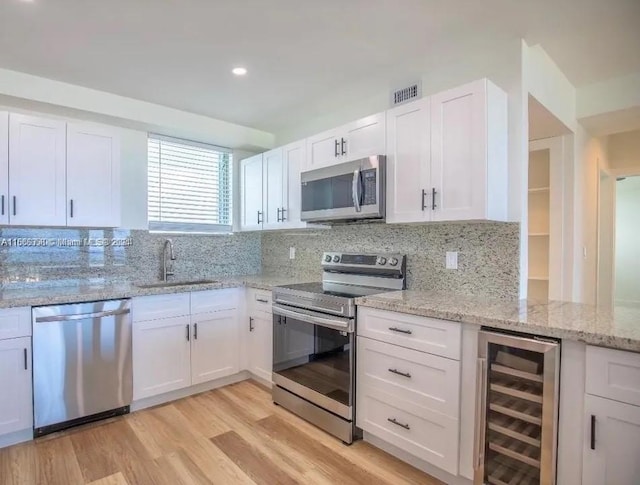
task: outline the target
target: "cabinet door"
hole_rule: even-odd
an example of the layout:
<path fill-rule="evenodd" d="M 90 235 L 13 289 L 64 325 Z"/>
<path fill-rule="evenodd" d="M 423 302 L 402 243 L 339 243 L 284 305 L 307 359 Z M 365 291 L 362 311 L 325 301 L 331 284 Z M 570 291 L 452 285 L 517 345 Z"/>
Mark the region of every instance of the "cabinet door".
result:
<path fill-rule="evenodd" d="M 240 358 L 240 351 L 239 330 L 236 309 L 192 316 L 191 363 L 192 385 L 224 377 L 239 372 Z"/>
<path fill-rule="evenodd" d="M 349 161 L 371 156 L 376 155 L 385 155 L 386 149 L 385 112 L 362 118 L 354 122 L 345 125 L 342 130 L 346 139 L 346 155 L 343 161 Z"/>
<path fill-rule="evenodd" d="M 640 407 L 598 397 L 587 395 L 585 399 L 585 434 L 583 460 L 583 485 L 601 485 L 605 484 L 626 485 L 637 485 L 640 475 Z M 595 422 L 592 430 L 592 415 Z"/>
<path fill-rule="evenodd" d="M 9 119 L 9 168 L 10 225 L 62 226 L 66 225 L 66 126 L 64 122 L 16 114 L 11 113 Z"/>
<path fill-rule="evenodd" d="M 271 314 L 255 312 L 251 317 L 249 340 L 249 369 L 251 373 L 266 381 L 271 382 L 273 355 L 273 336 L 272 332 L 273 326 Z"/>
<path fill-rule="evenodd" d="M 112 131 L 96 125 L 71 123 L 67 125 L 67 198 L 68 210 L 67 225 L 77 227 L 117 227 L 120 223 L 120 148 L 119 137 Z"/>
<path fill-rule="evenodd" d="M 9 135 L 9 117 L 8 112 L 4 112 L 0 111 L 0 223 L 5 225 L 9 223 L 9 208 L 8 204 L 9 200 L 9 183 L 8 178 L 9 162 L 8 157 Z"/>
<path fill-rule="evenodd" d="M 262 222 L 264 218 L 263 209 L 263 156 L 260 154 L 241 161 L 240 165 L 241 175 L 241 230 L 258 230 L 262 229 Z"/>
<path fill-rule="evenodd" d="M 135 322 L 133 328 L 133 364 L 134 400 L 148 397 L 191 386 L 190 356 L 190 316 L 183 316 L 150 321 Z"/>
<path fill-rule="evenodd" d="M 31 341 L 28 337 L 0 340 L 0 389 L 3 389 L 0 393 L 0 435 L 31 428 L 33 424 L 32 419 L 33 412 L 32 397 Z"/>
<path fill-rule="evenodd" d="M 432 220 L 445 221 L 482 219 L 486 218 L 487 174 L 486 144 L 487 134 L 486 109 L 486 81 L 479 81 L 431 96 L 431 169 L 432 185 L 429 190 L 435 189 L 435 200 L 430 198 L 431 203 L 435 202 Z"/>
<path fill-rule="evenodd" d="M 430 202 L 431 191 L 430 172 L 430 106 L 429 97 L 397 107 L 387 112 L 387 214 L 386 219 L 388 223 L 422 222 L 430 219 L 432 210 Z"/>
<path fill-rule="evenodd" d="M 263 229 L 269 229 L 278 228 L 281 223 L 281 211 L 284 205 L 284 195 L 286 192 L 287 181 L 282 149 L 280 148 L 263 153 L 263 202 L 264 220 Z"/>
<path fill-rule="evenodd" d="M 341 153 L 341 140 L 344 135 L 339 129 L 333 129 L 308 138 L 306 142 L 307 150 L 306 164 L 305 169 L 310 170 L 333 165 L 345 159 Z"/>
<path fill-rule="evenodd" d="M 301 171 L 305 164 L 306 152 L 306 146 L 304 141 L 299 141 L 288 145 L 282 148 L 284 164 L 285 176 L 287 180 L 284 190 L 283 208 L 284 208 L 283 223 L 285 227 L 302 227 L 307 225 L 300 221 L 301 211 Z"/>

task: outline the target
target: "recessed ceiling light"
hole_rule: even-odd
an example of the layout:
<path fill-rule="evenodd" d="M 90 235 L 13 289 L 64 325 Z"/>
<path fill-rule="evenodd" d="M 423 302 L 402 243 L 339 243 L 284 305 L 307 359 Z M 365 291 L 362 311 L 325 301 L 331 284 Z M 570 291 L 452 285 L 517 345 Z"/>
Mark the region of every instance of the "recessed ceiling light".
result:
<path fill-rule="evenodd" d="M 237 76 L 243 76 L 247 74 L 247 69 L 243 67 L 237 67 L 232 69 L 232 73 Z"/>

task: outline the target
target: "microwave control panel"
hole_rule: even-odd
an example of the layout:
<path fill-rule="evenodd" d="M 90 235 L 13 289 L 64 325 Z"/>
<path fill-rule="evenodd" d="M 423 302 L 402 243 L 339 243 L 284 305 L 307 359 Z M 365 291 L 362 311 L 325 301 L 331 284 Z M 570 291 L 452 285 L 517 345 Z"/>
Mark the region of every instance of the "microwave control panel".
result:
<path fill-rule="evenodd" d="M 362 175 L 364 188 L 363 192 L 364 194 L 363 205 L 374 205 L 377 203 L 376 176 L 376 169 L 370 169 L 362 171 Z"/>

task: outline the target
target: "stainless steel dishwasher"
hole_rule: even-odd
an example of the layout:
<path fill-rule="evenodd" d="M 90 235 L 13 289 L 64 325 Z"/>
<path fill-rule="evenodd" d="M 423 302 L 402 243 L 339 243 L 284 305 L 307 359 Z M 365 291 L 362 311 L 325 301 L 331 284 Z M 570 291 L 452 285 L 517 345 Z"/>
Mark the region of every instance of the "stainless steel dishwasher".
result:
<path fill-rule="evenodd" d="M 34 433 L 35 437 L 76 425 L 129 412 L 133 392 L 132 375 L 132 331 L 129 299 L 102 301 L 54 306 L 34 307 L 33 313 Z"/>

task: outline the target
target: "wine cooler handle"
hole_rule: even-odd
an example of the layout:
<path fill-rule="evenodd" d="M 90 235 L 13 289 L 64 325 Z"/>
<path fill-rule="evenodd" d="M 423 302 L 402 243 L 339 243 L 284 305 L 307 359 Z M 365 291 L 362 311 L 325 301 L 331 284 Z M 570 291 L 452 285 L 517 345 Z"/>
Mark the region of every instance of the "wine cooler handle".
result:
<path fill-rule="evenodd" d="M 476 393 L 475 426 L 474 467 L 476 470 L 483 466 L 485 445 L 486 421 L 486 358 L 478 358 L 476 368 Z"/>

